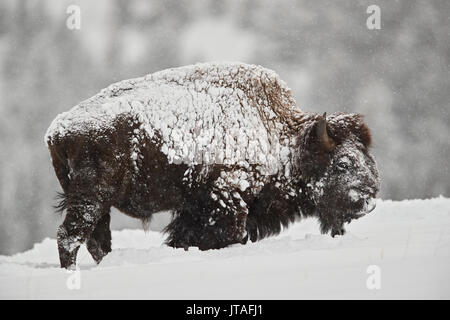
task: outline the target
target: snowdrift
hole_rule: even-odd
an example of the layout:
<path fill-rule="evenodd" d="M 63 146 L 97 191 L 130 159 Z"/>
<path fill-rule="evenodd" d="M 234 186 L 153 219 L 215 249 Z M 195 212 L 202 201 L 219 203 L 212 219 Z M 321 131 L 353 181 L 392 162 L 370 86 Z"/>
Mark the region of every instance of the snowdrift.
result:
<path fill-rule="evenodd" d="M 56 240 L 47 238 L 28 251 L 11 256 L 0 256 L 0 299 L 92 299 L 96 298 L 169 299 L 339 299 L 450 298 L 450 199 L 440 197 L 428 200 L 407 200 L 398 202 L 378 200 L 377 209 L 370 214 L 346 226 L 347 235 L 332 238 L 328 235 L 321 235 L 316 221 L 311 219 L 299 221 L 278 236 L 245 245 L 236 245 L 220 250 L 200 251 L 194 247 L 187 250 L 170 248 L 162 244 L 164 239 L 161 233 L 138 230 L 113 231 L 113 250 L 97 267 L 83 246 L 78 255 L 79 271 L 71 273 L 59 268 Z"/>

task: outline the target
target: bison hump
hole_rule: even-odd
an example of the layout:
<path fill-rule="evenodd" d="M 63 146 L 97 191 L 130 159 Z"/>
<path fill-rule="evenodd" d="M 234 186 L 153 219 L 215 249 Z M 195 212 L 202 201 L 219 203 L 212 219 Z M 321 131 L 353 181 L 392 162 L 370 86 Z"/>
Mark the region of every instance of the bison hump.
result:
<path fill-rule="evenodd" d="M 221 161 L 225 164 L 235 164 L 240 161 L 253 162 L 263 165 L 286 162 L 290 142 L 289 123 L 299 112 L 290 90 L 275 72 L 259 66 L 236 63 L 204 63 L 161 71 L 138 78 L 126 80 L 111 85 L 89 99 L 82 102 L 67 112 L 61 114 L 53 121 L 46 134 L 45 139 L 48 144 L 56 137 L 90 132 L 114 130 L 114 123 L 120 115 L 135 120 L 139 125 L 138 135 L 145 135 L 151 139 L 160 139 L 161 151 L 167 155 L 169 162 L 181 162 L 192 164 Z"/>

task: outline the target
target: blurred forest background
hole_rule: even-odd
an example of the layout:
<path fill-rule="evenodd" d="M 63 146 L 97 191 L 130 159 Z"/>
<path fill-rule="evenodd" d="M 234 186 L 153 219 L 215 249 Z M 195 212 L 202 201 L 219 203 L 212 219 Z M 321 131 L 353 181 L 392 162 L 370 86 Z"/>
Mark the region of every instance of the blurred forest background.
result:
<path fill-rule="evenodd" d="M 299 107 L 304 110 L 330 113 L 336 111 L 364 113 L 374 136 L 374 151 L 382 176 L 381 197 L 385 199 L 427 198 L 441 195 L 450 196 L 449 162 L 450 152 L 450 1 L 379 1 L 237 0 L 233 1 L 179 0 L 128 1 L 114 0 L 79 1 L 73 0 L 0 0 L 0 254 L 10 254 L 27 249 L 47 236 L 55 237 L 56 227 L 63 221 L 52 209 L 56 192 L 60 187 L 55 177 L 43 138 L 45 131 L 55 116 L 94 94 L 111 83 L 171 67 L 212 60 L 235 60 L 263 65 L 276 71 L 293 90 Z M 70 30 L 66 27 L 67 7 L 73 3 L 81 7 L 81 30 Z M 381 30 L 368 30 L 366 9 L 372 3 L 381 7 Z M 140 226 L 129 217 L 113 213 L 113 228 Z M 158 230 L 165 219 L 157 219 L 150 227 Z"/>

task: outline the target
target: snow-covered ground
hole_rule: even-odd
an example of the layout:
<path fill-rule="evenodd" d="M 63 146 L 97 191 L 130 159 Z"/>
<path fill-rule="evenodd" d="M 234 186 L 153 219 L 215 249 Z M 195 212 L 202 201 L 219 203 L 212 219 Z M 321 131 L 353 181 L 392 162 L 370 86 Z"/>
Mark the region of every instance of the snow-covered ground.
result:
<path fill-rule="evenodd" d="M 316 220 L 311 219 L 298 222 L 278 236 L 245 245 L 236 245 L 225 249 L 202 252 L 193 247 L 188 250 L 170 248 L 162 244 L 163 236 L 156 232 L 145 233 L 141 230 L 126 230 L 113 232 L 113 250 L 97 267 L 83 246 L 78 255 L 80 273 L 70 273 L 59 268 L 55 239 L 45 239 L 29 251 L 11 256 L 0 256 L 0 298 L 15 299 L 56 298 L 60 299 L 97 298 L 174 299 L 268 299 L 355 298 L 359 299 L 404 298 L 450 298 L 450 199 L 440 198 L 428 200 L 411 200 L 396 202 L 379 200 L 375 211 L 347 226 L 347 235 L 334 238 L 320 234 Z M 380 289 L 369 289 L 367 283 L 369 278 L 369 283 L 382 285 Z"/>

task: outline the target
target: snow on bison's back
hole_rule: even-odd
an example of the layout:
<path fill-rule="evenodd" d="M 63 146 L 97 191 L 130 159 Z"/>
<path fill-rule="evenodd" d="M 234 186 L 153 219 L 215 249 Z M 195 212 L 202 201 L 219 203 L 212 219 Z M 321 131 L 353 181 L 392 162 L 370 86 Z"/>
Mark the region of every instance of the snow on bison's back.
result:
<path fill-rule="evenodd" d="M 317 215 L 323 232 L 332 231 L 332 235 L 343 233 L 343 223 L 370 211 L 379 186 L 378 174 L 374 160 L 369 153 L 370 133 L 361 116 L 354 114 L 334 114 L 328 117 L 299 111 L 287 85 L 272 71 L 258 66 L 237 63 L 210 63 L 171 69 L 114 84 L 57 117 L 50 126 L 45 137 L 56 173 L 63 189 L 61 210 L 67 209 L 65 220 L 58 230 L 58 245 L 62 267 L 72 267 L 76 262 L 76 254 L 80 244 L 84 242 L 97 263 L 111 250 L 109 223 L 112 206 L 131 216 L 147 221 L 153 213 L 163 210 L 174 210 L 173 220 L 167 228 L 169 245 L 179 247 L 197 246 L 201 249 L 221 248 L 233 243 L 245 243 L 249 238 L 253 241 L 278 232 L 297 216 Z"/>

